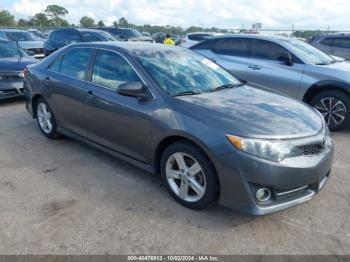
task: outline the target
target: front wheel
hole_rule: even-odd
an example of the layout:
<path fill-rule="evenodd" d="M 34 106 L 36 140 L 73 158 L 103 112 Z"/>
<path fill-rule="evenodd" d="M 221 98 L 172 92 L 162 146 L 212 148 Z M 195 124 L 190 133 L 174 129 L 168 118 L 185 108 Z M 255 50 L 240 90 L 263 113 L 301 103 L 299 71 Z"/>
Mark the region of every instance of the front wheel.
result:
<path fill-rule="evenodd" d="M 339 130 L 345 127 L 349 123 L 350 113 L 350 100 L 349 96 L 342 92 L 338 91 L 326 91 L 317 95 L 312 99 L 310 104 L 316 108 L 323 116 L 330 130 L 333 131 Z"/>
<path fill-rule="evenodd" d="M 38 125 L 42 133 L 47 137 L 53 139 L 59 137 L 59 133 L 57 131 L 57 126 L 55 118 L 50 107 L 46 101 L 42 98 L 39 98 L 36 104 L 36 114 Z"/>
<path fill-rule="evenodd" d="M 218 179 L 214 168 L 206 155 L 196 147 L 191 144 L 184 142 L 178 142 L 169 146 L 164 152 L 161 159 L 161 173 L 163 181 L 171 195 L 184 206 L 194 209 L 202 209 L 213 203 L 218 198 L 219 186 Z"/>

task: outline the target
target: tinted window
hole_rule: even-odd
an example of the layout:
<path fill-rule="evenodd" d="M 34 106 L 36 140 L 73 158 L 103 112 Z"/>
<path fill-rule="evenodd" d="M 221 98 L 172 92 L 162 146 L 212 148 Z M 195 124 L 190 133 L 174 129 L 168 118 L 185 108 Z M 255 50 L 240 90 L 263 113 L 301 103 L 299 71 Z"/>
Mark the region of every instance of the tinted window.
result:
<path fill-rule="evenodd" d="M 18 32 L 12 31 L 14 32 L 5 32 L 6 35 L 9 40 L 14 41 L 31 41 L 35 40 L 31 34 L 27 32 Z"/>
<path fill-rule="evenodd" d="M 320 43 L 324 45 L 341 48 L 350 48 L 350 38 L 348 37 L 329 37 L 331 38 L 326 38 L 321 41 Z"/>
<path fill-rule="evenodd" d="M 23 56 L 27 56 L 27 54 L 19 48 L 17 48 L 17 45 L 12 43 L 6 42 L 0 42 L 0 58 L 6 58 L 13 57 L 17 57 L 18 55 Z"/>
<path fill-rule="evenodd" d="M 52 63 L 51 64 L 49 67 L 50 70 L 57 72 L 59 72 L 61 63 L 61 57 L 57 59 Z"/>
<path fill-rule="evenodd" d="M 250 55 L 251 40 L 242 38 L 226 38 L 222 39 L 219 39 L 214 42 L 212 49 L 213 52 L 220 54 L 228 55 L 245 57 L 249 57 Z"/>
<path fill-rule="evenodd" d="M 270 60 L 274 60 L 278 61 L 280 56 L 284 53 L 287 52 L 284 48 L 274 43 L 268 41 L 262 40 L 254 40 L 254 47 L 253 56 L 254 58 Z"/>
<path fill-rule="evenodd" d="M 201 41 L 205 39 L 205 37 L 211 36 L 211 34 L 189 34 L 188 37 L 189 40 L 197 41 Z"/>
<path fill-rule="evenodd" d="M 80 33 L 82 34 L 82 36 L 84 40 L 84 41 L 89 42 L 109 41 L 111 41 L 115 40 L 109 33 L 101 31 L 102 32 L 90 31 L 84 31 Z"/>
<path fill-rule="evenodd" d="M 98 51 L 95 59 L 95 63 L 93 69 L 92 78 L 92 82 L 112 89 L 117 90 L 120 85 L 127 82 L 140 82 L 139 78 L 134 70 L 125 59 L 116 53 L 107 51 Z"/>
<path fill-rule="evenodd" d="M 80 34 L 78 32 L 71 30 L 62 30 L 54 32 L 53 32 L 50 38 L 51 38 L 51 42 L 52 41 L 59 44 L 65 45 L 76 42 L 80 42 L 81 40 Z"/>
<path fill-rule="evenodd" d="M 89 60 L 91 51 L 90 49 L 80 48 L 74 48 L 66 53 L 63 58 L 61 63 L 60 72 L 63 74 L 80 79 L 84 80 L 86 76 L 86 73 Z"/>

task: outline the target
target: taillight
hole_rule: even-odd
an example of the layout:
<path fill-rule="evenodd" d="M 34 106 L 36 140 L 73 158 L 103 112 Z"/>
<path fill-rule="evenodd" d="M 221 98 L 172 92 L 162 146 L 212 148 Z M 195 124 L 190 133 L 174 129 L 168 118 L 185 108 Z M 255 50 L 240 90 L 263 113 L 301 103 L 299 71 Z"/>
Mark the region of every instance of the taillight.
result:
<path fill-rule="evenodd" d="M 29 74 L 29 72 L 27 68 L 26 67 L 23 71 L 24 78 L 25 76 L 26 78 Z"/>

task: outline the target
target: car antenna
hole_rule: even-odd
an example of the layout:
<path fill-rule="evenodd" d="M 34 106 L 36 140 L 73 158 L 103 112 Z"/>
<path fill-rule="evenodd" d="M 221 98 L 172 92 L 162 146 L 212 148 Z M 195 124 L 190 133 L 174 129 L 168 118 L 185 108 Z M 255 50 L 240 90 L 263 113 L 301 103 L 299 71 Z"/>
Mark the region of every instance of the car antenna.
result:
<path fill-rule="evenodd" d="M 21 56 L 19 48 L 19 44 L 17 40 L 15 41 L 16 43 L 18 58 L 18 64 L 20 62 L 21 58 Z"/>

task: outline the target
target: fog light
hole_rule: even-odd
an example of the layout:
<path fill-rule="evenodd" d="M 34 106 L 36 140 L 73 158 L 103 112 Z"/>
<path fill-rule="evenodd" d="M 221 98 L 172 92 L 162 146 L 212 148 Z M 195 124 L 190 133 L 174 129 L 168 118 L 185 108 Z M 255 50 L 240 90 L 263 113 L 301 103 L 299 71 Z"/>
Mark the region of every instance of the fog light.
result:
<path fill-rule="evenodd" d="M 268 201 L 271 197 L 271 191 L 269 189 L 265 188 L 261 188 L 257 190 L 255 195 L 257 200 L 261 202 L 263 202 Z"/>

